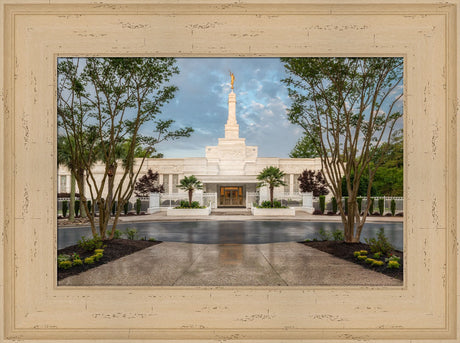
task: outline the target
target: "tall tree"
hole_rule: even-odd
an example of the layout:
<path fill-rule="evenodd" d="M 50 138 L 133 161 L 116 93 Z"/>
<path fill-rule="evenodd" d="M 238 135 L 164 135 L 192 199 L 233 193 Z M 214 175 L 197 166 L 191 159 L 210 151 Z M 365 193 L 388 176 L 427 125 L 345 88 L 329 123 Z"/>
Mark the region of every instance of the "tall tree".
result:
<path fill-rule="evenodd" d="M 91 199 L 92 209 L 88 208 L 86 196 L 81 194 L 82 204 L 89 218 L 93 235 L 98 235 L 105 239 L 112 239 L 117 225 L 118 219 L 124 205 L 132 195 L 137 177 L 146 157 L 135 160 L 135 149 L 140 145 L 148 152 L 153 151 L 155 145 L 162 141 L 188 137 L 193 130 L 188 127 L 176 130 L 171 129 L 174 120 L 159 120 L 162 106 L 173 98 L 177 87 L 168 84 L 171 77 L 178 72 L 174 58 L 65 58 L 58 61 L 58 129 L 68 137 L 74 137 L 75 143 L 71 151 L 73 157 L 79 161 L 78 168 L 84 172 L 84 178 L 77 177 L 77 183 L 80 190 L 86 185 Z M 108 238 L 107 231 L 113 201 L 116 201 L 116 212 L 111 230 Z M 104 169 L 101 179 L 94 177 L 92 165 L 98 161 Z M 152 134 L 148 136 L 141 133 L 147 124 Z M 96 204 L 99 210 L 98 223 L 96 223 L 95 208 Z M 79 170 L 72 170 L 77 176 Z M 115 177 L 120 169 L 119 177 Z M 122 146 L 127 142 L 127 148 Z"/>
<path fill-rule="evenodd" d="M 308 135 L 304 135 L 303 137 L 299 139 L 295 146 L 291 151 L 289 155 L 292 158 L 314 158 L 319 157 L 319 155 L 317 147 L 315 143 L 315 140 L 312 140 Z"/>
<path fill-rule="evenodd" d="M 261 182 L 257 186 L 258 188 L 262 187 L 266 185 L 269 187 L 269 190 L 271 206 L 272 208 L 274 205 L 274 188 L 281 186 L 285 186 L 284 178 L 285 174 L 278 167 L 272 166 L 267 166 L 258 174 L 257 179 Z"/>
<path fill-rule="evenodd" d="M 289 75 L 283 82 L 288 86 L 292 104 L 287 116 L 291 122 L 300 126 L 316 145 L 322 162 L 322 169 L 333 195 L 337 200 L 344 228 L 344 237 L 346 242 L 358 242 L 368 213 L 367 208 L 361 218 L 358 210 L 357 197 L 360 180 L 364 172 L 368 171 L 369 180 L 366 198 L 370 199 L 372 182 L 378 168 L 382 162 L 381 157 L 368 169 L 376 154 L 376 148 L 389 141 L 396 124 L 401 117 L 399 101 L 402 97 L 403 58 L 281 58 Z M 348 194 L 348 216 L 342 205 L 342 177 L 345 177 Z M 368 207 L 371 201 L 367 201 Z"/>
<path fill-rule="evenodd" d="M 158 179 L 159 181 L 159 176 L 158 172 L 154 172 L 150 168 L 147 173 L 138 180 L 135 185 L 135 195 L 138 197 L 144 197 L 148 196 L 151 192 L 158 193 L 164 193 L 164 186 L 158 183 Z"/>
<path fill-rule="evenodd" d="M 203 186 L 201 182 L 193 175 L 192 175 L 188 177 L 184 175 L 184 178 L 180 180 L 180 184 L 177 187 L 184 190 L 188 192 L 189 202 L 189 206 L 192 207 L 192 203 L 193 191 L 203 189 Z"/>
<path fill-rule="evenodd" d="M 326 195 L 330 193 L 327 187 L 327 183 L 320 170 L 316 172 L 312 170 L 304 170 L 298 179 L 299 183 L 299 187 L 302 192 L 312 192 L 313 196 L 317 197 L 321 195 Z"/>

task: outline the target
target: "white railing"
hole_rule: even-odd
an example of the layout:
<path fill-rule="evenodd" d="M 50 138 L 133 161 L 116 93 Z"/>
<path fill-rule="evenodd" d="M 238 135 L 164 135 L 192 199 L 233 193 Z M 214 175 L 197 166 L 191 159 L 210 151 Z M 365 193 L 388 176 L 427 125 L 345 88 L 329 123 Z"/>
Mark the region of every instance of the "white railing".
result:
<path fill-rule="evenodd" d="M 402 213 L 404 209 L 404 199 L 405 198 L 401 197 L 372 196 L 371 199 L 374 199 L 373 206 L 373 213 L 380 213 L 379 208 L 379 199 L 383 199 L 383 215 L 388 214 L 386 213 L 391 213 L 391 203 L 393 199 L 395 202 L 395 213 Z M 314 197 L 313 202 L 313 206 L 316 211 L 320 209 L 319 201 L 319 197 Z M 332 200 L 328 200 L 330 201 L 326 201 L 325 212 L 332 212 Z M 362 211 L 366 208 L 367 204 L 367 197 L 361 197 L 362 199 L 361 207 Z M 345 209 L 345 198 L 342 198 L 342 204 Z"/>
<path fill-rule="evenodd" d="M 173 207 L 180 206 L 180 201 L 189 201 L 188 193 L 182 192 L 177 193 L 160 193 L 160 207 Z M 198 201 L 200 204 L 200 206 L 211 206 L 211 208 L 217 208 L 217 193 L 209 193 L 195 192 L 192 197 L 192 201 Z"/>

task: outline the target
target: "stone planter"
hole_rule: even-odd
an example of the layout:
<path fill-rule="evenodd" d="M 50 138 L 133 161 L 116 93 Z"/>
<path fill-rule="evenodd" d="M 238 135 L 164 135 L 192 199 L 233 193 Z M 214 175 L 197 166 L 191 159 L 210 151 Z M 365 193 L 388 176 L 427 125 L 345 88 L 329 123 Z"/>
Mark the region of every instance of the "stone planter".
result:
<path fill-rule="evenodd" d="M 210 207 L 195 209 L 186 209 L 168 208 L 167 211 L 167 216 L 187 216 L 191 217 L 196 216 L 209 216 L 211 212 L 211 207 L 209 206 Z"/>
<path fill-rule="evenodd" d="M 261 208 L 253 207 L 252 206 L 251 211 L 254 216 L 295 216 L 295 208 Z"/>

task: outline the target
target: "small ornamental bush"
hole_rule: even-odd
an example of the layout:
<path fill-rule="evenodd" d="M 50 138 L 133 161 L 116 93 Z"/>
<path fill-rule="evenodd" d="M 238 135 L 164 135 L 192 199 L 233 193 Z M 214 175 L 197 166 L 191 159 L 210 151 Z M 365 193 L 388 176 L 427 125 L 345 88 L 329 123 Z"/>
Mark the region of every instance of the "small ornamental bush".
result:
<path fill-rule="evenodd" d="M 105 249 L 95 249 L 94 252 L 96 254 L 101 253 L 102 254 L 104 250 Z"/>
<path fill-rule="evenodd" d="M 365 262 L 369 264 L 373 264 L 375 261 L 375 260 L 371 258 L 367 258 L 366 257 Z"/>
<path fill-rule="evenodd" d="M 376 252 L 373 256 L 374 258 L 379 259 L 381 258 L 382 253 L 380 252 Z"/>
<path fill-rule="evenodd" d="M 337 201 L 335 197 L 332 197 L 332 211 L 335 215 L 337 212 L 338 208 Z"/>
<path fill-rule="evenodd" d="M 123 206 L 123 211 L 125 215 L 127 215 L 129 210 L 129 202 L 125 202 Z"/>
<path fill-rule="evenodd" d="M 378 234 L 377 233 L 377 238 L 365 239 L 366 243 L 369 244 L 371 252 L 375 253 L 380 252 L 384 254 L 386 254 L 393 250 L 393 246 L 391 244 L 388 240 L 384 233 L 384 227 L 380 228 Z"/>
<path fill-rule="evenodd" d="M 342 231 L 338 229 L 332 232 L 332 236 L 334 241 L 342 241 L 344 240 L 344 236 L 343 231 Z"/>
<path fill-rule="evenodd" d="M 399 269 L 400 267 L 400 265 L 398 261 L 393 260 L 388 262 L 387 268 L 394 269 Z"/>
<path fill-rule="evenodd" d="M 83 265 L 83 263 L 81 259 L 74 259 L 72 263 L 73 266 L 76 266 Z"/>
<path fill-rule="evenodd" d="M 358 197 L 357 200 L 358 210 L 360 214 L 361 212 L 362 206 L 362 202 L 363 198 L 362 197 Z"/>
<path fill-rule="evenodd" d="M 384 265 L 384 262 L 382 261 L 373 260 L 375 261 L 372 263 L 372 266 L 380 266 Z"/>
<path fill-rule="evenodd" d="M 99 261 L 103 256 L 103 254 L 101 253 L 96 253 L 96 254 L 92 256 L 94 260 L 95 261 Z"/>
<path fill-rule="evenodd" d="M 59 256 L 58 254 L 57 261 L 59 263 L 65 261 L 69 261 L 71 260 L 71 256 L 67 254 L 60 254 Z"/>
<path fill-rule="evenodd" d="M 323 229 L 325 228 L 320 228 L 319 232 L 318 232 L 320 240 L 325 241 L 326 241 L 330 240 L 331 236 L 330 237 L 330 233 L 327 232 Z"/>
<path fill-rule="evenodd" d="M 68 206 L 68 201 L 63 201 L 62 204 L 62 213 L 63 217 L 66 217 L 67 216 Z"/>
<path fill-rule="evenodd" d="M 156 242 L 156 239 L 152 237 L 151 236 L 148 240 L 148 241 L 155 242 Z"/>
<path fill-rule="evenodd" d="M 392 199 L 390 205 L 390 209 L 392 216 L 395 216 L 396 207 L 396 203 L 394 199 Z"/>
<path fill-rule="evenodd" d="M 133 228 L 128 228 L 125 233 L 127 238 L 130 240 L 135 240 L 137 237 L 137 229 Z"/>
<path fill-rule="evenodd" d="M 324 214 L 325 208 L 325 197 L 324 195 L 320 195 L 319 198 L 319 202 L 321 214 Z"/>
<path fill-rule="evenodd" d="M 69 261 L 62 261 L 58 263 L 58 267 L 61 269 L 68 269 L 72 267 L 72 262 L 68 260 Z"/>
<path fill-rule="evenodd" d="M 385 258 L 385 262 L 394 261 L 398 262 L 399 264 L 400 260 L 400 257 L 394 255 L 390 255 L 390 257 L 389 258 Z"/>
<path fill-rule="evenodd" d="M 378 199 L 378 206 L 380 215 L 383 215 L 384 211 L 384 199 L 380 199 L 382 198 Z"/>
<path fill-rule="evenodd" d="M 75 200 L 74 209 L 76 218 L 77 217 L 79 216 L 80 208 L 80 202 L 79 200 Z"/>
<path fill-rule="evenodd" d="M 137 199 L 136 202 L 135 206 L 136 214 L 139 215 L 141 211 L 141 199 Z"/>
<path fill-rule="evenodd" d="M 371 198 L 370 201 L 369 210 L 369 214 L 372 215 L 374 211 L 374 198 Z"/>
<path fill-rule="evenodd" d="M 357 257 L 361 255 L 360 252 L 361 251 L 356 251 L 353 253 L 354 257 Z"/>
<path fill-rule="evenodd" d="M 87 264 L 94 264 L 94 257 L 93 256 L 85 258 L 84 263 Z"/>
<path fill-rule="evenodd" d="M 82 237 L 78 242 L 78 246 L 87 251 L 95 251 L 93 250 L 102 248 L 103 244 L 103 243 L 102 239 L 98 236 L 95 236 L 97 237 L 90 239 L 85 238 L 87 237 Z"/>
<path fill-rule="evenodd" d="M 360 254 L 363 255 L 367 255 L 368 253 L 368 251 L 366 250 L 360 250 Z"/>
<path fill-rule="evenodd" d="M 361 255 L 357 256 L 358 260 L 362 260 L 362 261 L 367 259 L 367 256 L 365 255 Z"/>
<path fill-rule="evenodd" d="M 115 239 L 119 239 L 121 238 L 123 233 L 120 230 L 116 229 L 115 229 L 113 238 Z"/>
<path fill-rule="evenodd" d="M 92 211 L 93 213 L 92 209 L 92 205 L 91 200 L 88 200 L 87 202 L 87 206 L 90 213 L 91 214 L 93 214 Z"/>

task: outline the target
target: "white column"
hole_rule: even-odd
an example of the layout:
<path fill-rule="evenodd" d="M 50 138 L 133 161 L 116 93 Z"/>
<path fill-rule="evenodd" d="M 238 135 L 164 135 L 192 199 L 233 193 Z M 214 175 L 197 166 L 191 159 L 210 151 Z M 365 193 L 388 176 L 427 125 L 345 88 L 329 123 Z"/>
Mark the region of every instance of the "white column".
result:
<path fill-rule="evenodd" d="M 302 206 L 307 212 L 312 213 L 314 212 L 313 203 L 313 193 L 311 192 L 307 192 L 309 193 L 302 193 Z"/>
<path fill-rule="evenodd" d="M 159 174 L 159 184 L 163 184 L 163 174 Z"/>
<path fill-rule="evenodd" d="M 173 174 L 169 174 L 169 180 L 168 189 L 168 193 L 171 194 L 173 193 L 173 184 L 172 186 L 173 178 Z"/>
<path fill-rule="evenodd" d="M 294 192 L 294 174 L 290 174 L 289 177 L 289 190 L 290 194 L 293 194 Z"/>

